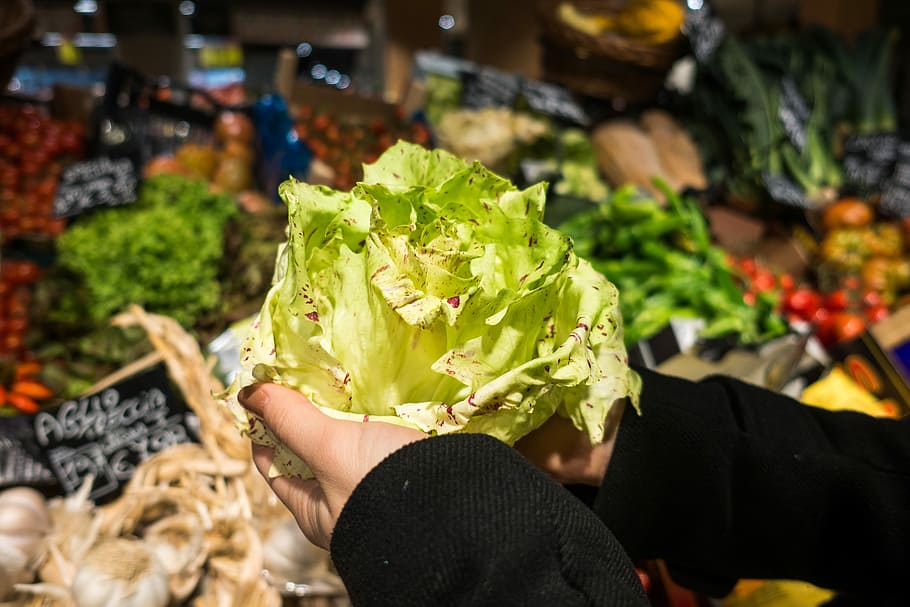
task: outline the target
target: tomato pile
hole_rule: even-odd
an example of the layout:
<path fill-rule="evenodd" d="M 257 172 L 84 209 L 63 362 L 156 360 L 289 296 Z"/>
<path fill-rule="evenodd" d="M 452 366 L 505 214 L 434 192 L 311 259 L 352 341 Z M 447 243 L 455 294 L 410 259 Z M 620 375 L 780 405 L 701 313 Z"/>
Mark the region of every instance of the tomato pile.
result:
<path fill-rule="evenodd" d="M 29 308 L 31 304 L 33 284 L 40 278 L 41 270 L 37 264 L 28 260 L 4 259 L 0 263 L 0 358 L 23 359 L 26 354 L 24 344 L 25 337 L 29 324 Z"/>
<path fill-rule="evenodd" d="M 85 134 L 82 125 L 50 119 L 43 110 L 31 105 L 0 106 L 0 232 L 5 240 L 27 235 L 57 236 L 65 227 L 65 220 L 53 218 L 53 201 L 62 164 L 83 155 Z"/>
<path fill-rule="evenodd" d="M 877 217 L 872 206 L 860 199 L 844 198 L 826 208 L 821 217 L 822 230 L 819 241 L 812 244 L 817 266 L 811 281 L 786 274 L 779 275 L 750 258 L 729 260 L 741 278 L 745 301 L 752 304 L 759 297 L 773 297 L 777 299 L 777 310 L 791 323 L 808 323 L 821 343 L 827 346 L 857 338 L 871 325 L 887 317 L 892 310 L 910 303 L 910 219 L 896 220 Z"/>
<path fill-rule="evenodd" d="M 301 105 L 294 109 L 296 135 L 305 141 L 315 156 L 330 166 L 335 172 L 333 187 L 340 189 L 351 189 L 362 176 L 362 163 L 372 163 L 384 151 L 400 139 L 426 146 L 430 144 L 430 132 L 425 124 L 407 120 L 399 113 L 391 120 L 374 119 L 368 123 L 341 121 L 332 113 L 316 111 L 311 105 Z"/>
<path fill-rule="evenodd" d="M 829 292 L 857 282 L 863 292 L 860 299 L 866 299 L 868 291 L 874 293 L 873 298 L 888 307 L 896 307 L 902 298 L 910 293 L 910 223 L 907 218 L 901 221 L 876 217 L 874 209 L 863 200 L 852 198 L 845 198 L 826 208 L 822 216 L 823 231 L 822 239 L 815 252 L 819 267 L 819 285 Z"/>

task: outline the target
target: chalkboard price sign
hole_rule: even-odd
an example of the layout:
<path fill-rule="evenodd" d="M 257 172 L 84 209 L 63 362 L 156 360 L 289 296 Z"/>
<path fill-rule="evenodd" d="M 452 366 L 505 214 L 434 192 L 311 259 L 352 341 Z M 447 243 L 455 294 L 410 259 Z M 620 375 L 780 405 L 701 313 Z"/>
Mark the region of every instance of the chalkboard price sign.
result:
<path fill-rule="evenodd" d="M 20 415 L 13 417 L 0 417 L 0 488 L 23 485 L 51 493 L 58 485 L 42 451 L 35 445 L 31 416 Z"/>
<path fill-rule="evenodd" d="M 569 90 L 561 86 L 543 82 L 526 80 L 522 84 L 521 93 L 531 110 L 539 113 L 582 126 L 589 126 L 591 119 Z"/>
<path fill-rule="evenodd" d="M 763 178 L 768 193 L 774 201 L 790 206 L 807 209 L 813 206 L 806 196 L 805 192 L 796 184 L 785 176 L 767 173 L 764 173 Z"/>
<path fill-rule="evenodd" d="M 165 366 L 159 364 L 98 392 L 65 402 L 56 408 L 39 412 L 31 417 L 34 444 L 41 450 L 63 494 L 70 494 L 79 488 L 90 474 L 95 478 L 90 497 L 96 501 L 105 501 L 117 496 L 122 485 L 131 478 L 137 466 L 156 453 L 174 445 L 198 440 L 198 419 L 171 390 Z"/>
<path fill-rule="evenodd" d="M 899 139 L 895 133 L 881 133 L 879 134 L 865 134 L 848 137 L 844 144 L 844 157 L 843 164 L 846 177 L 848 181 L 863 188 L 878 191 L 884 186 L 884 182 L 891 174 L 894 168 L 898 153 Z"/>
<path fill-rule="evenodd" d="M 781 83 L 781 95 L 778 110 L 778 117 L 789 140 L 798 151 L 804 152 L 807 141 L 807 125 L 810 115 L 810 111 L 804 98 L 794 80 L 790 77 L 784 77 Z"/>
<path fill-rule="evenodd" d="M 521 81 L 519 76 L 490 68 L 482 68 L 475 71 L 463 72 L 461 76 L 462 82 L 462 102 L 465 107 L 478 109 L 486 107 L 512 107 L 516 101 L 521 87 Z"/>
<path fill-rule="evenodd" d="M 138 180 L 133 162 L 126 158 L 113 159 L 102 157 L 74 164 L 63 170 L 60 177 L 54 203 L 54 216 L 59 217 L 68 217 L 77 215 L 92 208 L 117 206 L 133 202 L 136 198 Z"/>
<path fill-rule="evenodd" d="M 697 61 L 704 62 L 710 58 L 723 41 L 726 35 L 726 28 L 722 21 L 712 14 L 711 6 L 702 0 L 693 0 L 687 4 L 688 8 L 685 21 L 684 31 L 688 38 L 694 55 Z"/>
<path fill-rule="evenodd" d="M 881 196 L 880 205 L 881 210 L 887 214 L 902 217 L 910 217 L 910 143 L 902 142 L 899 146 L 894 170 L 889 180 L 887 181 Z"/>

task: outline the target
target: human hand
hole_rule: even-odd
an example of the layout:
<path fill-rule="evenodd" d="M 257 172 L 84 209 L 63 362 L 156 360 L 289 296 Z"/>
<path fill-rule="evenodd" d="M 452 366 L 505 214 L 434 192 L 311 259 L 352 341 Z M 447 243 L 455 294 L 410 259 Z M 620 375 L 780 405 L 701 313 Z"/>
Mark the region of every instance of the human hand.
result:
<path fill-rule="evenodd" d="M 593 446 L 587 434 L 577 429 L 570 420 L 558 415 L 554 415 L 538 429 L 516 442 L 515 448 L 534 464 L 562 484 L 582 484 L 600 487 L 606 473 L 614 448 L 619 426 L 626 403 L 622 400 L 616 402 L 609 410 L 605 424 L 604 442 Z"/>
<path fill-rule="evenodd" d="M 292 513 L 305 536 L 315 544 L 327 549 L 336 522 L 346 502 L 362 479 L 387 456 L 408 444 L 427 437 L 423 432 L 381 422 L 356 422 L 333 419 L 324 414 L 305 397 L 292 389 L 273 384 L 256 384 L 243 389 L 238 396 L 240 404 L 259 417 L 278 439 L 305 462 L 313 472 L 314 478 L 305 480 L 289 477 L 268 478 L 274 454 L 273 449 L 253 444 L 253 461 L 276 495 Z"/>

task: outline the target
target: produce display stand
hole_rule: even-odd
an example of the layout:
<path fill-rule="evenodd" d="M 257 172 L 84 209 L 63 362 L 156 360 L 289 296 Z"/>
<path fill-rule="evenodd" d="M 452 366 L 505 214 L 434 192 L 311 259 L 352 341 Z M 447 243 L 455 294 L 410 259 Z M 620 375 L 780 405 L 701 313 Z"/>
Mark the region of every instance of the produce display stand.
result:
<path fill-rule="evenodd" d="M 285 176 L 348 191 L 363 177 L 362 168 L 400 139 L 482 160 L 521 187 L 548 181 L 544 222 L 572 236 L 574 249 L 618 286 L 632 362 L 691 380 L 722 372 L 830 409 L 850 408 L 886 418 L 910 415 L 910 148 L 892 116 L 891 38 L 880 32 L 863 39 L 865 54 L 837 46 L 835 33 L 814 29 L 810 44 L 793 37 L 747 38 L 725 32 L 706 8 L 698 21 L 690 9 L 672 37 L 649 42 L 567 20 L 561 0 L 543 0 L 534 6 L 539 27 L 540 74 L 536 77 L 434 52 L 418 52 L 408 94 L 400 104 L 298 78 L 298 51 L 284 50 L 275 86 L 283 95 L 246 91 L 221 95 L 113 63 L 103 98 L 60 86 L 52 99 L 0 98 L 0 225 L 4 230 L 0 263 L 0 491 L 23 484 L 38 490 L 48 513 L 47 541 L 17 579 L 16 607 L 70 607 L 93 549 L 125 542 L 166 555 L 165 583 L 172 607 L 345 607 L 350 603 L 326 553 L 310 545 L 250 463 L 250 444 L 217 398 L 239 365 L 239 345 L 272 280 L 277 246 L 286 239 L 287 213 L 275 194 Z M 196 254 L 213 247 L 211 283 L 184 290 L 214 293 L 204 310 L 161 312 L 168 298 L 147 297 L 92 323 L 92 333 L 73 338 L 62 318 L 94 295 L 77 265 L 60 263 L 61 236 L 77 253 L 126 247 L 114 232 L 128 220 L 95 223 L 91 246 L 66 239 L 109 212 L 161 219 L 167 206 L 200 216 L 221 204 L 229 207 L 217 228 L 224 240 L 194 240 L 209 224 L 187 237 Z M 678 586 L 661 560 L 636 563 L 655 607 L 737 607 L 752 592 L 773 594 L 782 588 L 747 580 L 724 603 Z M 8 81 L 35 17 L 18 0 L 0 4 L 0 85 Z M 89 428 L 103 406 L 108 407 L 104 436 L 68 436 L 63 419 L 70 415 Z M 575 9 L 613 22 L 627 3 L 610 0 L 579 0 Z M 699 72 L 687 93 L 668 88 L 668 75 L 682 56 Z M 179 280 L 183 271 L 134 233 L 131 243 Z M 115 403 L 149 407 L 128 423 L 112 422 Z M 54 362 L 79 356 L 62 367 L 88 371 L 61 379 Z M 870 103 L 818 108 L 840 95 Z M 804 72 L 791 79 L 779 67 L 790 61 Z M 36 125 L 45 141 L 26 137 L 23 125 Z M 22 209 L 40 207 L 42 214 L 20 222 Z M 155 273 L 130 267 L 137 284 Z M 20 402 L 14 386 L 38 396 Z M 868 109 L 874 125 L 850 111 Z M 205 205 L 183 204 L 186 191 Z"/>

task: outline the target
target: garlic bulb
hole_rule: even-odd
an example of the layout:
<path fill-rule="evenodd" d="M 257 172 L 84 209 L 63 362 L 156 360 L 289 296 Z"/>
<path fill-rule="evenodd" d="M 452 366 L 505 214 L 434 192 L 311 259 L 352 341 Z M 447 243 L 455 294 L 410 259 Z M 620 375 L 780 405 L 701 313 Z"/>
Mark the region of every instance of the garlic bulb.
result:
<path fill-rule="evenodd" d="M 75 574 L 71 589 L 76 607 L 164 607 L 169 604 L 168 574 L 154 553 L 143 541 L 120 538 L 104 540 L 92 548 L 86 555 Z"/>
<path fill-rule="evenodd" d="M 40 542 L 48 532 L 51 526 L 50 517 L 44 497 L 35 490 L 25 487 L 17 487 L 0 492 L 0 544 L 16 547 L 32 557 Z"/>
<path fill-rule="evenodd" d="M 263 565 L 270 575 L 292 582 L 302 581 L 306 578 L 326 572 L 328 568 L 329 558 L 327 551 L 313 544 L 307 539 L 293 519 L 289 519 L 274 527 L 270 533 L 263 547 Z"/>
<path fill-rule="evenodd" d="M 0 600 L 12 591 L 13 584 L 30 581 L 34 574 L 33 569 L 41 553 L 42 544 L 51 526 L 50 518 L 44 497 L 35 490 L 25 487 L 17 487 L 0 492 Z"/>
<path fill-rule="evenodd" d="M 159 560 L 168 574 L 170 592 L 175 600 L 180 601 L 187 597 L 195 588 L 203 572 L 203 566 L 207 557 L 207 553 L 202 531 L 203 526 L 198 516 L 188 513 L 178 513 L 158 520 L 145 529 L 143 539 Z"/>

